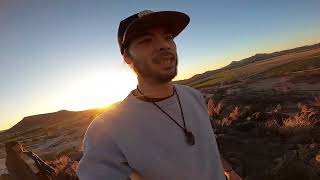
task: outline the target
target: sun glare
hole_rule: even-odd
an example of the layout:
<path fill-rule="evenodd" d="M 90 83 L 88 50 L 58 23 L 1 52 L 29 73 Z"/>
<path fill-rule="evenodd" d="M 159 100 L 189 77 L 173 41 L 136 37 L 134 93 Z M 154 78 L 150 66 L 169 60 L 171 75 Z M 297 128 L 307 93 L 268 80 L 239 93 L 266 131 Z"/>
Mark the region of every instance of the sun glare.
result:
<path fill-rule="evenodd" d="M 135 75 L 131 71 L 123 70 L 117 71 L 103 71 L 89 74 L 88 76 L 83 77 L 69 89 L 67 94 L 72 94 L 72 96 L 65 97 L 67 102 L 69 103 L 68 108 L 74 110 L 79 110 L 93 108 L 104 108 L 124 99 L 136 85 L 137 81 Z"/>

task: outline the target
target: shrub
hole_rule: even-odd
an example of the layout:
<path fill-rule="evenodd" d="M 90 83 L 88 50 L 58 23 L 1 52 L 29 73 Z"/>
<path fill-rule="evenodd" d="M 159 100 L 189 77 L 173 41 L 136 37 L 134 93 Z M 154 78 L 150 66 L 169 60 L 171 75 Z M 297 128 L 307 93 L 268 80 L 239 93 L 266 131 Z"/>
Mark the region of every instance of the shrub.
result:
<path fill-rule="evenodd" d="M 78 178 L 76 174 L 76 170 L 79 162 L 71 160 L 69 157 L 64 155 L 56 159 L 51 161 L 47 161 L 48 164 L 57 170 L 57 175 L 56 180 L 78 180 Z"/>
<path fill-rule="evenodd" d="M 223 103 L 220 101 L 218 102 L 216 101 L 212 98 L 210 98 L 208 102 L 208 112 L 209 116 L 215 118 L 219 116 L 221 112 L 223 107 Z"/>
<path fill-rule="evenodd" d="M 240 116 L 240 107 L 236 106 L 230 114 L 229 117 L 230 120 L 233 121 L 237 120 Z"/>
<path fill-rule="evenodd" d="M 312 123 L 301 116 L 293 116 L 295 117 L 290 117 L 287 119 L 283 121 L 283 125 L 285 128 L 289 128 L 304 127 L 311 127 L 312 125 Z"/>

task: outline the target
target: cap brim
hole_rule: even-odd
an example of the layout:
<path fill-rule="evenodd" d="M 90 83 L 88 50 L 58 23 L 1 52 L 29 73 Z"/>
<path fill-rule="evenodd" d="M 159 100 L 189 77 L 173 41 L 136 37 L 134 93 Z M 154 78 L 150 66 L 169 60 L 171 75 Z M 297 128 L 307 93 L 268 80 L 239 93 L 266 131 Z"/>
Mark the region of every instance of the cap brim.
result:
<path fill-rule="evenodd" d="M 158 11 L 160 12 L 156 12 L 149 14 L 145 15 L 131 23 L 126 30 L 124 34 L 122 43 L 125 44 L 142 33 L 149 29 L 157 27 L 162 27 L 164 28 L 175 37 L 181 32 L 184 30 L 184 29 L 188 24 L 190 20 L 189 16 L 181 12 L 173 11 Z"/>

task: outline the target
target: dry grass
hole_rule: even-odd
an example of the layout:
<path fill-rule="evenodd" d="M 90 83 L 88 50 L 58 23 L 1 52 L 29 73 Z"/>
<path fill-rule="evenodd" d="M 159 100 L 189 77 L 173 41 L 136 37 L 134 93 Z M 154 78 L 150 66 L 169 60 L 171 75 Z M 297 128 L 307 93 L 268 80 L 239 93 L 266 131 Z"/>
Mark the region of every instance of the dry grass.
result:
<path fill-rule="evenodd" d="M 320 107 L 320 96 L 316 97 L 314 97 L 314 100 L 313 105 L 319 107 Z"/>
<path fill-rule="evenodd" d="M 306 104 L 300 105 L 300 112 L 296 114 L 297 115 L 288 118 L 283 121 L 283 126 L 278 128 L 279 133 L 288 136 L 300 136 L 304 138 L 302 139 L 307 139 L 308 135 L 311 130 L 316 128 L 318 125 L 315 124 L 319 124 L 320 120 L 320 109 L 319 111 L 320 103 L 320 99 L 319 97 L 315 97 L 313 102 Z M 313 138 L 315 137 L 311 137 L 311 139 Z"/>
<path fill-rule="evenodd" d="M 216 102 L 218 101 L 216 101 L 212 98 L 210 98 L 208 102 L 208 113 L 210 117 L 215 118 L 219 116 L 223 108 L 223 103 L 220 101 Z"/>
<path fill-rule="evenodd" d="M 229 119 L 225 117 L 225 119 L 224 117 L 221 121 L 217 122 L 217 125 L 222 126 L 229 126 L 230 124 L 230 120 Z"/>
<path fill-rule="evenodd" d="M 284 125 L 282 126 L 285 128 L 294 128 L 307 127 L 311 127 L 312 125 L 312 123 L 303 118 L 299 116 L 293 116 L 295 117 L 291 117 L 283 121 Z"/>
<path fill-rule="evenodd" d="M 228 117 L 225 117 L 220 120 L 218 120 L 214 123 L 218 126 L 223 127 L 230 126 L 231 124 L 239 119 L 241 113 L 240 108 L 241 107 L 236 106 L 233 110 L 229 115 Z"/>
<path fill-rule="evenodd" d="M 287 118 L 289 119 L 284 120 L 284 124 L 283 127 L 286 128 L 299 128 L 303 127 L 303 128 L 307 127 L 309 128 L 313 127 L 314 123 L 320 120 L 318 118 L 320 111 L 318 110 L 317 110 L 320 105 L 320 96 L 316 97 L 314 97 L 314 101 L 311 103 L 311 107 L 310 105 L 301 105 L 300 108 L 301 108 L 300 113 L 299 113 L 292 117 Z"/>
<path fill-rule="evenodd" d="M 272 119 L 267 121 L 266 120 L 265 125 L 267 128 L 276 129 L 280 128 L 280 127 L 276 121 L 275 119 Z"/>
<path fill-rule="evenodd" d="M 240 116 L 240 107 L 238 106 L 236 106 L 230 114 L 229 117 L 230 120 L 233 121 L 237 120 Z"/>
<path fill-rule="evenodd" d="M 52 161 L 47 161 L 48 164 L 57 170 L 57 177 L 54 179 L 59 180 L 78 180 L 78 178 L 76 174 L 76 170 L 79 162 L 71 160 L 68 156 L 62 156 Z"/>

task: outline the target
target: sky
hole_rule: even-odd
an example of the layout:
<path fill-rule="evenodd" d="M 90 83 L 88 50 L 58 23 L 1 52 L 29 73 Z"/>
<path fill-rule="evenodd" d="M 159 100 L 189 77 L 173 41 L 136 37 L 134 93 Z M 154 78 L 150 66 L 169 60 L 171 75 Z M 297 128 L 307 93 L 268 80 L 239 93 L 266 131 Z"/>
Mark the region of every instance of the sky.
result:
<path fill-rule="evenodd" d="M 135 75 L 122 59 L 117 42 L 117 33 L 119 22 L 123 19 L 133 14 L 146 9 L 155 11 L 168 10 L 180 11 L 189 15 L 191 20 L 186 28 L 175 40 L 177 45 L 179 58 L 178 75 L 174 80 L 184 79 L 200 73 L 222 67 L 235 60 L 239 60 L 253 55 L 257 53 L 267 53 L 320 42 L 320 0 L 271 0 L 267 1 L 261 0 L 226 0 L 194 1 L 172 0 L 127 0 L 119 1 L 97 0 L 54 0 L 50 1 L 36 0 L 0 0 L 0 130 L 9 128 L 27 116 L 58 111 L 63 109 L 77 111 L 105 106 L 121 100 L 127 96 L 130 91 L 136 87 L 137 81 Z"/>

